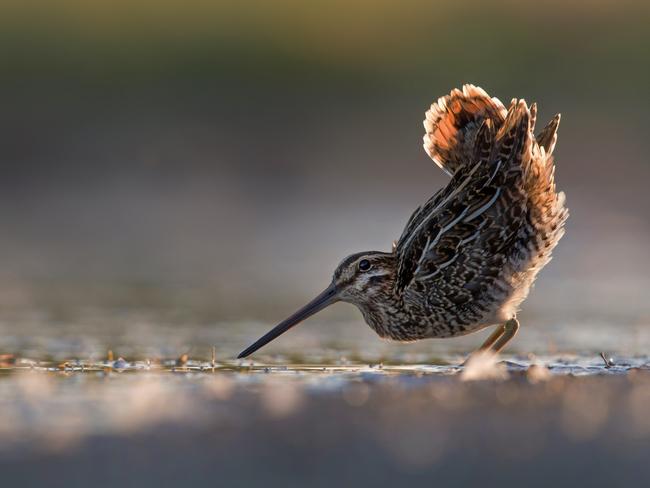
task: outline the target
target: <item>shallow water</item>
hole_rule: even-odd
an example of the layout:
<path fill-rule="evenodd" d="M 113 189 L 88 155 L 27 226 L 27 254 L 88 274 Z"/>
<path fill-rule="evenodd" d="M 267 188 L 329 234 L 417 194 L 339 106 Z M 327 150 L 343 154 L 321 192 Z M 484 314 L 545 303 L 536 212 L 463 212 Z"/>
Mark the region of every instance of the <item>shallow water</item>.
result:
<path fill-rule="evenodd" d="M 460 366 L 467 352 L 480 343 L 486 333 L 448 341 L 427 341 L 404 345 L 380 341 L 359 322 L 312 322 L 283 336 L 250 359 L 236 360 L 235 355 L 270 326 L 257 322 L 192 325 L 160 322 L 153 316 L 122 315 L 42 325 L 43 317 L 0 324 L 0 468 L 4 480 L 28 486 L 104 486 L 161 486 L 215 483 L 219 486 L 278 486 L 389 485 L 415 483 L 466 486 L 485 482 L 529 486 L 607 486 L 650 482 L 650 467 L 644 460 L 650 452 L 650 357 L 643 353 L 649 341 L 644 325 L 619 327 L 612 343 L 612 325 L 587 323 L 577 326 L 526 327 L 499 361 L 487 358 Z"/>
<path fill-rule="evenodd" d="M 140 362 L 125 364 L 119 359 L 84 365 L 22 364 L 4 368 L 0 381 L 0 468 L 4 479 L 25 486 L 163 486 L 214 483 L 218 486 L 304 486 L 361 485 L 388 486 L 400 483 L 436 481 L 444 486 L 464 486 L 486 482 L 532 486 L 607 485 L 622 483 L 643 486 L 650 478 L 650 469 L 644 460 L 650 450 L 650 370 L 647 358 L 617 359 L 617 366 L 606 367 L 601 358 L 536 358 L 534 367 L 518 359 L 479 367 L 482 377 L 466 377 L 458 366 L 442 365 L 310 365 L 280 366 L 225 364 L 189 360 L 183 365 Z"/>

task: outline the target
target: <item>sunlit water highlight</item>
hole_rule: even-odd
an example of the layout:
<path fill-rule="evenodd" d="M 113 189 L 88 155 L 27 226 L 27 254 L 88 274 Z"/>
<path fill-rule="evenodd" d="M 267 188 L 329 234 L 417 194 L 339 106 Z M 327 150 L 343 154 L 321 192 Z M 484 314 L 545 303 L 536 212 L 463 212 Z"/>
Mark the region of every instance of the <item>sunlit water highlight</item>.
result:
<path fill-rule="evenodd" d="M 121 324 L 117 321 L 73 322 L 47 328 L 37 323 L 0 323 L 0 468 L 7 479 L 28 485 L 46 485 L 53 474 L 65 486 L 126 484 L 135 486 L 164 485 L 181 469 L 183 482 L 205 483 L 217 477 L 226 485 L 311 486 L 318 476 L 344 486 L 372 479 L 377 486 L 435 476 L 446 487 L 461 477 L 467 485 L 477 483 L 487 471 L 497 480 L 519 475 L 528 486 L 546 486 L 528 478 L 529 466 L 547 462 L 566 473 L 586 462 L 598 464 L 585 479 L 595 487 L 614 471 L 650 449 L 650 357 L 643 352 L 650 342 L 644 325 L 619 327 L 614 342 L 611 324 L 589 324 L 526 328 L 504 355 L 461 365 L 469 352 L 484 339 L 484 333 L 452 341 L 426 341 L 405 345 L 380 341 L 360 323 L 307 323 L 246 360 L 235 360 L 237 353 L 267 329 L 270 324 L 250 323 L 183 326 L 130 318 Z M 455 462 L 470 459 L 474 471 L 464 472 Z M 627 471 L 618 470 L 616 480 L 625 480 Z M 331 471 L 333 466 L 348 466 L 344 471 Z M 650 474 L 636 471 L 634 480 Z"/>

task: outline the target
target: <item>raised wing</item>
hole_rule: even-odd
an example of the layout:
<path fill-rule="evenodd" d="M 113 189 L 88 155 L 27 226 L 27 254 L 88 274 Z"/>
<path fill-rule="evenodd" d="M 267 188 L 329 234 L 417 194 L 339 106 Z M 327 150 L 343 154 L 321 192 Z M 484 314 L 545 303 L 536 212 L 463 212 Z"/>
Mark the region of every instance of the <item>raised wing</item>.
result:
<path fill-rule="evenodd" d="M 504 264 L 504 250 L 515 242 L 519 230 L 526 220 L 526 198 L 522 184 L 526 168 L 530 162 L 532 144 L 531 115 L 525 103 L 513 101 L 505 120 L 485 118 L 476 132 L 468 160 L 460 162 L 449 185 L 434 196 L 412 216 L 396 247 L 398 261 L 397 292 L 408 290 L 416 292 L 434 291 L 447 306 L 460 305 L 471 300 L 497 278 Z"/>

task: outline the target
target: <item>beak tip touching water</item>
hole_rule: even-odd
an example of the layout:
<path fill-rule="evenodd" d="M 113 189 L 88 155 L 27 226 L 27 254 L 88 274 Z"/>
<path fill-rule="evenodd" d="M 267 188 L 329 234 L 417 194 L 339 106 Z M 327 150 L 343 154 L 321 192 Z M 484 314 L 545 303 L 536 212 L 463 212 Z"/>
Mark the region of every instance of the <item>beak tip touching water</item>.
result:
<path fill-rule="evenodd" d="M 338 300 L 336 287 L 332 284 L 313 300 L 274 328 L 238 355 L 236 359 L 241 359 L 247 357 L 291 328 L 324 308 Z"/>
<path fill-rule="evenodd" d="M 254 350 L 252 345 L 241 352 L 237 357 L 237 359 L 243 359 L 247 357 L 253 353 L 257 349 L 255 348 Z"/>

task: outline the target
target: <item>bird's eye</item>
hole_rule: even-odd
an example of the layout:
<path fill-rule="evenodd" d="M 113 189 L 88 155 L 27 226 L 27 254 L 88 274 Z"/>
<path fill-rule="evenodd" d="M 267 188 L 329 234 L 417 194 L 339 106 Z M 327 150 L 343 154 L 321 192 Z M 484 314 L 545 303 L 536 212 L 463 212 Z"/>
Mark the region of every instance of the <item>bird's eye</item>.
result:
<path fill-rule="evenodd" d="M 360 271 L 367 271 L 371 268 L 371 264 L 368 259 L 363 259 L 358 263 L 358 267 Z"/>

